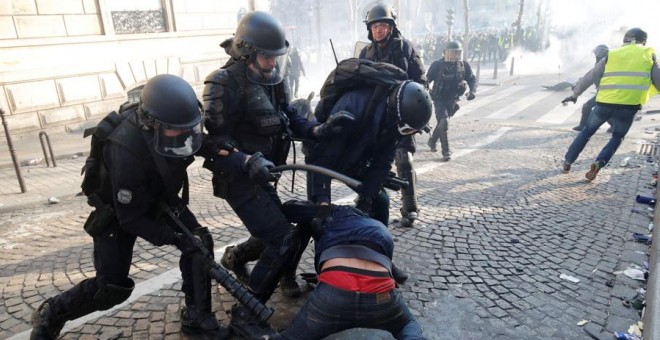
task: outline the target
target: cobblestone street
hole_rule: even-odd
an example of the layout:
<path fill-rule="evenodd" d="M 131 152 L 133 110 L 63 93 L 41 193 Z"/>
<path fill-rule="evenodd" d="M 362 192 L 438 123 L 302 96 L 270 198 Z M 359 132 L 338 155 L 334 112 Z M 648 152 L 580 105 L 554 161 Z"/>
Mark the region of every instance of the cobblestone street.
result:
<path fill-rule="evenodd" d="M 609 135 L 597 133 L 570 174 L 564 175 L 559 171 L 563 153 L 575 134 L 561 129 L 523 127 L 464 120 L 452 124 L 451 135 L 454 156 L 450 162 L 440 162 L 438 154 L 429 152 L 425 135 L 419 137 L 415 160 L 418 173 L 421 218 L 412 229 L 397 226 L 399 195 L 393 192 L 390 229 L 395 237 L 395 261 L 413 277 L 400 288 L 429 339 L 589 339 L 577 322 L 587 320 L 586 328 L 602 339 L 610 339 L 612 331 L 623 330 L 640 318 L 635 309 L 623 307 L 621 299 L 632 299 L 641 283 L 612 272 L 645 260 L 648 246 L 631 241 L 631 232 L 647 232 L 648 217 L 630 210 L 648 208 L 635 202 L 635 195 L 652 193 L 645 185 L 650 182 L 654 166 L 637 154 L 635 144 L 625 142 L 612 161 L 591 184 L 583 178 L 591 159 Z M 27 338 L 31 312 L 44 300 L 95 274 L 91 258 L 91 239 L 81 229 L 89 209 L 82 197 L 70 197 L 57 204 L 6 212 L 0 215 L 0 247 L 2 302 L 0 306 L 0 338 Z M 139 239 L 136 247 L 131 275 L 139 284 L 127 304 L 67 324 L 63 339 L 139 339 L 181 339 L 179 313 L 183 303 L 175 247 L 157 248 Z M 249 235 L 225 203 L 211 195 L 210 173 L 196 163 L 191 172 L 191 208 L 202 224 L 211 226 L 218 252 Z M 269 304 L 277 311 L 271 321 L 275 328 L 283 329 L 305 299 L 290 300 L 277 293 Z M 214 309 L 221 323 L 228 325 L 227 312 L 235 301 L 221 287 L 214 290 Z M 283 198 L 303 198 L 304 174 L 297 172 L 294 193 L 289 192 L 292 173 L 286 173 L 278 188 Z M 311 272 L 313 259 L 309 249 L 298 272 Z M 349 190 L 337 185 L 334 196 L 350 203 Z M 61 165 L 76 168 L 84 162 L 80 157 Z M 562 273 L 579 279 L 578 284 L 559 278 Z M 618 166 L 623 157 L 631 157 L 628 167 Z"/>

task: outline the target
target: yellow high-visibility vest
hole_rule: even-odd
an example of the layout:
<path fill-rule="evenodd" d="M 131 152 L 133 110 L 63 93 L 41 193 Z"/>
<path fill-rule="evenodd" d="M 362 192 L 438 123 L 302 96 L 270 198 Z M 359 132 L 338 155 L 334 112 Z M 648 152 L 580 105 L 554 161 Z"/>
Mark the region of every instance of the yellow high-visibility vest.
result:
<path fill-rule="evenodd" d="M 596 101 L 602 103 L 626 105 L 643 105 L 655 91 L 650 91 L 651 86 L 655 90 L 651 80 L 651 69 L 653 65 L 652 57 L 655 53 L 653 48 L 644 46 L 637 44 L 631 44 L 609 51 L 605 69 L 599 85 Z"/>

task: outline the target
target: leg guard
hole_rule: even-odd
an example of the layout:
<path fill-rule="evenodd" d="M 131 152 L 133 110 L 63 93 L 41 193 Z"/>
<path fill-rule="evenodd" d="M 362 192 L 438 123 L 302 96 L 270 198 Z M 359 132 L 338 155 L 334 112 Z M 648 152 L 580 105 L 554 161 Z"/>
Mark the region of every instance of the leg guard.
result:
<path fill-rule="evenodd" d="M 390 200 L 389 196 L 385 190 L 381 190 L 378 195 L 373 201 L 372 206 L 373 215 L 371 217 L 383 223 L 387 227 L 389 223 L 389 214 Z"/>
<path fill-rule="evenodd" d="M 247 284 L 249 282 L 250 272 L 247 266 L 247 262 L 258 260 L 261 254 L 267 246 L 262 241 L 254 237 L 250 237 L 248 240 L 235 246 L 231 246 L 227 247 L 221 260 L 221 265 L 225 268 L 233 272 L 236 276 L 243 284 Z"/>
<path fill-rule="evenodd" d="M 408 181 L 409 185 L 408 187 L 401 190 L 402 200 L 402 207 L 401 209 L 402 217 L 413 220 L 417 217 L 418 209 L 418 205 L 416 193 L 416 174 L 413 167 L 413 159 L 412 154 L 401 149 L 396 149 L 395 162 L 397 169 L 397 175 L 402 178 Z M 414 216 L 409 216 L 411 213 L 415 213 Z"/>
<path fill-rule="evenodd" d="M 278 282 L 285 270 L 290 269 L 295 261 L 300 250 L 302 234 L 300 229 L 292 226 L 291 228 L 279 243 L 275 239 L 271 241 L 262 253 L 260 258 L 250 276 L 250 288 L 258 299 L 265 303 L 270 297 L 277 286 Z"/>
<path fill-rule="evenodd" d="M 446 118 L 438 121 L 438 126 L 435 128 L 440 131 L 438 131 L 438 136 L 440 141 L 441 147 L 441 151 L 443 156 L 447 156 L 451 155 L 451 154 L 448 141 L 448 119 Z"/>
<path fill-rule="evenodd" d="M 44 302 L 32 315 L 32 322 L 33 330 L 31 335 L 31 339 L 55 339 L 59 334 L 66 321 L 73 320 L 99 310 L 106 310 L 128 299 L 134 287 L 134 282 L 130 279 L 126 278 L 122 285 L 108 284 L 101 282 L 95 278 L 84 280 L 72 288 L 59 295 Z"/>
<path fill-rule="evenodd" d="M 190 334 L 201 334 L 209 337 L 225 339 L 228 335 L 228 330 L 220 326 L 212 310 L 211 285 L 211 280 L 209 274 L 210 269 L 203 258 L 198 254 L 194 254 L 191 264 L 192 266 L 191 277 L 183 278 L 187 281 L 191 281 L 192 294 L 186 293 L 185 300 L 186 305 L 181 311 L 181 329 L 183 333 Z"/>

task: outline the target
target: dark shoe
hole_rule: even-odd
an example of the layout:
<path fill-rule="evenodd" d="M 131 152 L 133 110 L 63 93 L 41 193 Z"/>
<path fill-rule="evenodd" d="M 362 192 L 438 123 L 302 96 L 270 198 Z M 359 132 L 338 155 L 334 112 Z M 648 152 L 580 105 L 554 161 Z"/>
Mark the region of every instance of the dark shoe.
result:
<path fill-rule="evenodd" d="M 46 340 L 57 339 L 61 330 L 64 326 L 64 322 L 57 322 L 53 320 L 53 315 L 51 315 L 49 299 L 41 304 L 33 313 L 31 319 L 32 327 L 32 331 L 30 335 L 30 340 Z"/>
<path fill-rule="evenodd" d="M 451 156 L 450 154 L 446 154 L 448 155 L 444 155 L 442 158 L 442 161 L 446 161 L 444 162 L 451 160 Z"/>
<path fill-rule="evenodd" d="M 266 324 L 260 324 L 248 310 L 247 308 L 241 305 L 234 305 L 231 310 L 230 329 L 234 334 L 247 339 L 279 339 L 282 337 Z"/>
<path fill-rule="evenodd" d="M 248 268 L 246 263 L 240 263 L 237 258 L 235 252 L 235 246 L 228 246 L 225 250 L 223 256 L 221 260 L 221 265 L 225 268 L 233 272 L 237 278 L 242 284 L 247 286 L 249 283 L 250 272 Z"/>
<path fill-rule="evenodd" d="M 600 163 L 596 162 L 592 164 L 589 171 L 585 174 L 585 176 L 589 181 L 593 181 L 596 177 L 601 167 Z"/>
<path fill-rule="evenodd" d="M 577 131 L 581 131 L 585 128 L 582 126 L 578 126 L 580 125 L 573 127 L 572 130 Z"/>
<path fill-rule="evenodd" d="M 563 173 L 566 174 L 570 172 L 571 168 L 571 163 L 564 161 L 563 165 L 562 166 Z"/>
<path fill-rule="evenodd" d="M 394 279 L 397 284 L 401 284 L 405 283 L 408 279 L 409 275 L 399 268 L 393 264 L 392 265 L 392 275 Z"/>
<path fill-rule="evenodd" d="M 405 212 L 401 210 L 402 217 L 400 221 L 400 226 L 408 228 L 412 228 L 415 220 L 416 220 L 418 216 L 417 212 L 414 211 L 410 212 Z"/>
<path fill-rule="evenodd" d="M 225 327 L 220 326 L 216 318 L 214 313 L 209 313 L 201 317 L 193 306 L 188 306 L 181 309 L 181 329 L 183 333 L 190 335 L 201 335 L 206 338 L 219 339 L 227 339 L 229 336 L 229 330 Z"/>
<path fill-rule="evenodd" d="M 290 298 L 296 298 L 302 295 L 302 292 L 295 278 L 295 273 L 286 273 L 280 278 L 279 285 L 283 295 Z"/>
<path fill-rule="evenodd" d="M 427 144 L 429 147 L 431 152 L 437 152 L 436 144 L 431 142 L 430 139 Z"/>

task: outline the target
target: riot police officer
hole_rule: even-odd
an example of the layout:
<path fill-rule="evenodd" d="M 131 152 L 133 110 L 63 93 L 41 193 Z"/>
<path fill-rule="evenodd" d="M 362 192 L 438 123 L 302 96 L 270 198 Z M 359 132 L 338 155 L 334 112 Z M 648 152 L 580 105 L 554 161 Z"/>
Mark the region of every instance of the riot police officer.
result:
<path fill-rule="evenodd" d="M 373 42 L 361 51 L 359 57 L 363 59 L 368 59 L 373 61 L 390 63 L 402 69 L 408 74 L 408 78 L 423 85 L 427 85 L 423 63 L 418 52 L 411 42 L 404 38 L 398 29 L 396 23 L 396 15 L 394 10 L 391 6 L 383 4 L 377 4 L 368 11 L 365 22 L 368 30 L 368 38 Z M 401 226 L 411 227 L 418 216 L 419 211 L 416 192 L 416 176 L 413 165 L 413 155 L 416 150 L 415 138 L 411 135 L 402 138 L 397 148 L 395 159 L 395 163 L 397 170 L 397 175 L 409 181 L 409 186 L 402 189 Z"/>
<path fill-rule="evenodd" d="M 383 187 L 392 165 L 400 140 L 417 132 L 427 124 L 432 112 L 431 100 L 427 91 L 422 85 L 408 80 L 391 89 L 380 101 L 373 104 L 375 108 L 369 116 L 366 112 L 371 105 L 374 89 L 370 87 L 361 88 L 342 94 L 331 110 L 329 118 L 349 112 L 355 114 L 357 123 L 349 126 L 341 133 L 330 139 L 321 141 L 309 150 L 306 161 L 308 163 L 337 171 L 362 180 L 362 189 L 356 206 L 366 212 L 372 217 L 387 225 L 389 212 L 389 198 Z M 315 173 L 309 176 L 308 188 L 311 200 L 318 205 L 330 204 L 331 199 L 330 177 Z M 408 275 L 393 264 L 392 275 L 399 284 L 407 281 Z"/>
<path fill-rule="evenodd" d="M 284 164 L 288 155 L 289 145 L 292 136 L 308 139 L 327 137 L 341 130 L 343 117 L 320 124 L 309 122 L 288 106 L 289 96 L 286 83 L 282 81 L 285 73 L 288 46 L 282 24 L 268 13 L 255 11 L 245 15 L 239 22 L 232 45 L 232 62 L 213 72 L 206 78 L 203 96 L 204 110 L 208 117 L 206 124 L 210 137 L 206 149 L 211 150 L 206 155 L 205 167 L 213 172 L 212 184 L 215 196 L 225 199 L 247 228 L 252 236 L 247 242 L 226 249 L 221 263 L 243 280 L 248 281 L 250 289 L 263 302 L 268 301 L 284 272 L 288 280 L 280 282 L 300 294 L 294 275 L 300 242 L 297 231 L 280 210 L 281 203 L 272 182 L 278 178 L 269 171 L 273 166 Z M 243 306 L 234 306 L 230 326 L 234 332 L 248 338 L 272 335 L 270 330 L 259 326 Z M 246 267 L 246 262 L 259 259 L 250 274 Z"/>
<path fill-rule="evenodd" d="M 443 58 L 432 63 L 427 73 L 427 77 L 432 84 L 431 95 L 434 102 L 437 125 L 429 139 L 428 144 L 432 152 L 436 151 L 436 144 L 439 138 L 441 144 L 442 160 L 448 162 L 451 158 L 451 153 L 448 140 L 448 120 L 455 114 L 459 107 L 457 103 L 460 97 L 469 87 L 469 91 L 466 96 L 467 100 L 473 100 L 475 97 L 477 81 L 468 62 L 463 60 L 463 53 L 461 44 L 456 41 L 446 43 Z"/>
<path fill-rule="evenodd" d="M 159 207 L 164 204 L 179 212 L 180 221 L 197 236 L 212 253 L 213 241 L 208 229 L 200 225 L 187 207 L 186 167 L 193 161 L 193 155 L 202 145 L 202 118 L 199 102 L 192 87 L 181 78 L 169 74 L 152 77 L 144 86 L 139 104 L 121 106 L 119 115 L 113 112 L 100 123 L 93 137 L 92 151 L 102 153 L 101 159 L 90 157 L 86 163 L 83 191 L 95 208 L 85 224 L 85 230 L 93 237 L 96 277 L 85 279 L 72 288 L 44 302 L 33 314 L 31 339 L 55 339 L 66 322 L 99 310 L 106 310 L 128 299 L 134 287 L 134 281 L 129 278 L 133 247 L 138 236 L 157 246 L 171 244 L 181 250 L 180 266 L 183 280 L 182 289 L 185 295 L 185 306 L 181 314 L 182 332 L 191 334 L 199 333 L 216 338 L 227 338 L 228 330 L 219 325 L 211 308 L 211 283 L 208 275 L 193 272 L 194 266 L 201 266 L 193 242 L 167 225 L 174 222 L 158 218 Z M 181 198 L 177 193 L 184 187 Z"/>

